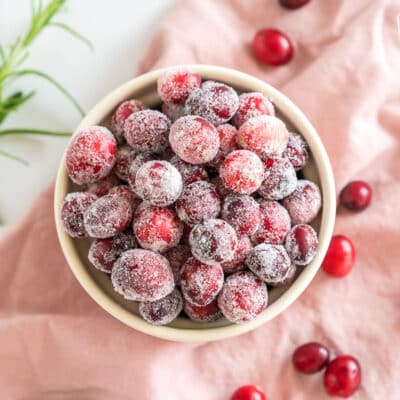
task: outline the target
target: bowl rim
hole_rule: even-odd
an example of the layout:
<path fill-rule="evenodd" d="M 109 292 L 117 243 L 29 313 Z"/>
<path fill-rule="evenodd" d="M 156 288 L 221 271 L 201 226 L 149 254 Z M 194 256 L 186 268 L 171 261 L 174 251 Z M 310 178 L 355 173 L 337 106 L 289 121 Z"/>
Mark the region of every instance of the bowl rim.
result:
<path fill-rule="evenodd" d="M 258 87 L 261 92 L 267 93 L 277 107 L 295 126 L 313 150 L 313 156 L 320 179 L 320 187 L 322 194 L 322 211 L 318 250 L 314 259 L 294 282 L 275 302 L 270 305 L 255 319 L 244 324 L 233 324 L 221 327 L 192 329 L 183 329 L 167 326 L 160 326 L 152 325 L 127 310 L 106 294 L 95 282 L 86 269 L 73 245 L 73 240 L 64 232 L 60 215 L 63 198 L 67 192 L 68 178 L 65 165 L 66 152 L 67 146 L 60 162 L 56 178 L 54 197 L 54 212 L 57 235 L 64 255 L 71 270 L 80 284 L 94 301 L 110 314 L 125 324 L 143 333 L 166 340 L 182 342 L 199 342 L 219 340 L 232 337 L 246 333 L 262 325 L 282 312 L 294 302 L 307 288 L 318 271 L 328 248 L 333 231 L 336 211 L 336 199 L 333 172 L 326 150 L 317 132 L 305 115 L 289 98 L 269 84 L 251 75 L 234 69 L 211 65 L 195 64 L 191 65 L 173 66 L 188 68 L 210 79 L 218 80 L 223 82 L 227 79 L 235 82 L 234 86 L 244 87 Z M 141 75 L 121 85 L 100 100 L 84 117 L 74 132 L 73 137 L 92 120 L 108 114 L 119 103 L 132 95 L 131 93 L 154 83 L 160 75 L 171 67 L 154 70 Z"/>

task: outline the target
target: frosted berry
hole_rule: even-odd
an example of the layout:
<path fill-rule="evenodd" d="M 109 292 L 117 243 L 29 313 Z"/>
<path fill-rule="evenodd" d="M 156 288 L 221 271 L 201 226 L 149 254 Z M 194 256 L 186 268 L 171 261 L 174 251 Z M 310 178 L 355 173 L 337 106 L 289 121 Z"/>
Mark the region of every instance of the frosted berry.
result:
<path fill-rule="evenodd" d="M 287 286 L 291 284 L 295 279 L 296 278 L 297 266 L 293 263 L 291 263 L 288 273 L 285 278 L 281 281 L 280 286 Z"/>
<path fill-rule="evenodd" d="M 285 241 L 285 247 L 292 262 L 298 265 L 306 265 L 311 262 L 315 255 L 318 244 L 318 239 L 317 235 L 315 231 L 310 225 L 305 224 L 301 224 L 293 227 L 288 234 Z"/>
<path fill-rule="evenodd" d="M 279 3 L 284 7 L 288 9 L 296 9 L 301 7 L 307 4 L 311 0 L 279 0 Z"/>
<path fill-rule="evenodd" d="M 265 394 L 260 387 L 252 385 L 245 385 L 243 386 L 238 388 L 233 394 L 230 400 L 267 400 Z"/>
<path fill-rule="evenodd" d="M 171 127 L 169 137 L 170 144 L 174 152 L 183 160 L 191 164 L 203 164 L 212 160 L 216 155 L 218 151 L 220 143 L 218 132 L 214 126 L 205 119 L 198 116 L 189 115 L 181 118 L 174 122 Z"/>
<path fill-rule="evenodd" d="M 345 207 L 351 210 L 360 211 L 366 208 L 370 203 L 372 195 L 372 190 L 370 186 L 367 182 L 361 181 L 352 181 L 345 186 L 340 193 L 340 203 Z"/>
<path fill-rule="evenodd" d="M 218 307 L 217 300 L 215 298 L 212 302 L 204 306 L 197 306 L 191 303 L 184 299 L 183 308 L 185 313 L 189 318 L 191 320 L 197 322 L 214 322 L 222 318 L 222 314 Z"/>
<path fill-rule="evenodd" d="M 236 150 L 229 154 L 222 163 L 219 169 L 220 177 L 225 187 L 237 193 L 244 194 L 251 194 L 258 190 L 264 178 L 264 170 L 263 163 L 257 155 L 247 150 Z"/>
<path fill-rule="evenodd" d="M 218 168 L 221 163 L 226 156 L 231 152 L 237 149 L 236 139 L 237 129 L 233 125 L 229 124 L 222 124 L 217 127 L 217 131 L 220 139 L 220 146 L 217 154 L 215 158 L 208 163 L 211 167 Z"/>
<path fill-rule="evenodd" d="M 184 106 L 179 104 L 163 103 L 161 107 L 162 112 L 173 122 L 182 117 L 185 116 L 185 110 Z"/>
<path fill-rule="evenodd" d="M 336 235 L 332 237 L 328 250 L 322 263 L 322 268 L 330 275 L 339 278 L 343 277 L 350 273 L 353 267 L 355 262 L 356 254 L 355 249 L 350 239 L 343 235 Z"/>
<path fill-rule="evenodd" d="M 144 202 L 137 208 L 134 216 L 133 227 L 135 235 L 139 243 L 143 248 L 157 252 L 163 252 L 177 245 L 181 239 L 183 227 L 174 210 L 169 208 L 162 208 L 153 206 L 148 203 Z"/>
<path fill-rule="evenodd" d="M 329 361 L 329 351 L 326 347 L 319 343 L 314 342 L 310 342 L 302 345 L 297 348 L 293 354 L 292 361 L 296 369 L 300 372 L 307 374 L 312 374 L 320 371 L 328 365 Z"/>
<path fill-rule="evenodd" d="M 65 198 L 62 205 L 61 212 L 61 218 L 63 225 L 64 229 L 69 236 L 74 237 L 81 237 L 88 236 L 84 227 L 84 214 L 87 209 L 97 200 L 97 196 L 95 194 L 84 192 L 75 192 L 73 193 L 68 193 Z"/>
<path fill-rule="evenodd" d="M 116 176 L 122 180 L 127 181 L 129 174 L 129 168 L 136 155 L 136 154 L 130 146 L 126 145 L 119 147 L 116 156 L 116 162 L 114 168 L 114 172 Z"/>
<path fill-rule="evenodd" d="M 95 194 L 97 197 L 101 197 L 107 194 L 112 187 L 116 186 L 119 182 L 116 176 L 112 174 L 111 174 L 103 178 L 97 182 L 91 183 L 87 186 L 87 192 Z"/>
<path fill-rule="evenodd" d="M 251 272 L 247 271 L 239 271 L 227 277 L 225 281 L 222 289 L 218 297 L 218 305 L 224 316 L 231 322 L 240 324 L 255 319 L 266 308 L 268 300 L 268 294 L 266 286 L 260 279 Z"/>
<path fill-rule="evenodd" d="M 233 260 L 221 263 L 222 268 L 223 266 L 224 273 L 233 273 L 242 270 L 246 268 L 244 262 L 247 254 L 250 249 L 252 249 L 252 245 L 249 238 L 244 235 L 238 238 L 238 244 L 234 256 Z"/>
<path fill-rule="evenodd" d="M 126 299 L 137 301 L 155 301 L 163 298 L 173 291 L 174 287 L 173 274 L 166 258 L 156 253 L 142 249 L 134 249 L 124 252 L 114 264 L 111 275 L 111 279 L 114 289 Z"/>
<path fill-rule="evenodd" d="M 135 186 L 136 178 L 136 174 L 141 167 L 147 162 L 155 159 L 154 158 L 154 157 L 151 153 L 147 152 L 143 152 L 145 153 L 140 153 L 136 155 L 136 156 L 131 163 L 128 172 L 128 182 L 132 190 L 132 191 L 136 193 L 136 184 Z"/>
<path fill-rule="evenodd" d="M 133 210 L 134 212 L 141 202 L 141 199 L 134 194 L 131 190 L 129 186 L 125 185 L 117 185 L 119 186 L 115 186 L 109 190 L 108 194 L 113 195 L 119 196 L 126 199 L 132 207 L 132 212 Z"/>
<path fill-rule="evenodd" d="M 76 135 L 72 139 L 67 149 L 66 156 L 66 165 L 68 174 L 72 181 L 80 185 L 92 183 L 101 179 L 108 175 L 115 164 L 116 158 L 117 146 L 115 138 L 107 128 L 98 126 L 92 126 L 83 129 Z"/>
<path fill-rule="evenodd" d="M 274 107 L 270 100 L 261 93 L 257 92 L 247 92 L 249 93 L 244 93 L 239 96 L 239 107 L 233 119 L 233 122 L 238 128 L 245 122 L 249 119 L 255 117 L 262 115 L 275 115 Z"/>
<path fill-rule="evenodd" d="M 183 183 L 184 185 L 188 185 L 194 182 L 199 181 L 208 181 L 208 175 L 206 169 L 201 165 L 196 165 L 187 163 L 179 158 L 178 156 L 173 156 L 170 161 L 173 166 L 178 170 L 182 177 Z"/>
<path fill-rule="evenodd" d="M 182 267 L 191 255 L 189 246 L 183 244 L 179 244 L 166 252 L 165 256 L 168 260 L 174 276 L 175 285 L 180 283 Z"/>
<path fill-rule="evenodd" d="M 283 157 L 287 158 L 291 163 L 296 171 L 301 170 L 307 163 L 309 158 L 308 147 L 306 143 L 300 135 L 289 133 L 288 141 L 286 149 L 283 153 Z"/>
<path fill-rule="evenodd" d="M 221 265 L 217 263 L 211 264 L 205 264 L 192 257 L 187 260 L 182 269 L 180 285 L 184 298 L 191 303 L 198 306 L 204 306 L 212 302 L 216 297 L 222 287 L 224 279 L 224 274 Z"/>

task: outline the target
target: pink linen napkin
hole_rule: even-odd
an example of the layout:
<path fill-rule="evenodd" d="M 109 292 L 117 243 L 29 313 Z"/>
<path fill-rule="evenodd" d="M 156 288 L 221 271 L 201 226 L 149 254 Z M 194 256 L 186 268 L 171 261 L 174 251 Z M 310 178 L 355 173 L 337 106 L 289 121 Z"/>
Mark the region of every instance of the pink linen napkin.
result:
<path fill-rule="evenodd" d="M 237 338 L 199 345 L 174 343 L 155 339 L 130 329 L 108 315 L 89 298 L 72 275 L 61 252 L 55 233 L 52 210 L 53 184 L 41 194 L 26 217 L 0 242 L 0 391 L 2 399 L 147 400 L 224 400 L 240 385 L 253 382 L 264 388 L 270 400 L 328 400 L 323 388 L 321 375 L 303 376 L 295 372 L 290 362 L 291 354 L 297 345 L 313 340 L 322 341 L 336 353 L 350 353 L 358 358 L 363 368 L 363 385 L 354 400 L 398 400 L 400 396 L 400 281 L 399 277 L 400 243 L 400 147 L 400 35 L 396 27 L 396 15 L 400 13 L 399 2 L 386 0 L 312 0 L 308 6 L 296 11 L 283 10 L 275 0 L 180 0 L 161 25 L 141 63 L 140 72 L 167 65 L 190 63 L 203 63 L 229 66 L 255 75 L 277 87 L 301 107 L 320 133 L 333 163 L 337 190 L 351 179 L 365 179 L 374 189 L 373 204 L 360 214 L 338 213 L 336 231 L 352 238 L 358 252 L 355 270 L 343 280 L 330 278 L 322 270 L 298 301 L 279 317 L 255 331 Z M 275 69 L 257 64 L 248 47 L 255 30 L 264 27 L 276 27 L 290 35 L 296 45 L 296 56 L 289 65 Z"/>

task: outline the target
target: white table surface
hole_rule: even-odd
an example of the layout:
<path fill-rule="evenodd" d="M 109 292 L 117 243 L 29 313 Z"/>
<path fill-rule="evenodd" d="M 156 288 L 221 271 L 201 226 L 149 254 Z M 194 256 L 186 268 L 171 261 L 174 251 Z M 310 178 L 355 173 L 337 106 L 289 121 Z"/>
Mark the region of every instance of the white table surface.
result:
<path fill-rule="evenodd" d="M 176 0 L 69 0 L 66 9 L 56 18 L 70 25 L 90 39 L 96 48 L 93 52 L 71 36 L 56 28 L 48 28 L 32 46 L 31 55 L 24 66 L 39 69 L 51 75 L 66 87 L 79 101 L 86 111 L 111 90 L 133 77 L 137 64 L 153 33 L 157 27 L 157 23 Z M 13 161 L 0 157 L 0 214 L 4 223 L 0 228 L 0 236 L 16 223 L 23 214 L 27 212 L 36 195 L 54 178 L 59 161 L 68 139 L 26 136 L 19 137 L 0 137 L 0 148 L 17 154 L 29 161 L 30 165 L 26 167 Z M 73 131 L 81 118 L 72 105 L 59 93 L 46 82 L 36 78 L 27 77 L 15 84 L 15 89 L 37 90 L 37 95 L 4 123 L 1 128 L 22 127 L 50 129 L 64 131 Z M 0 0 L 0 43 L 4 45 L 9 43 L 29 25 L 29 0 Z"/>

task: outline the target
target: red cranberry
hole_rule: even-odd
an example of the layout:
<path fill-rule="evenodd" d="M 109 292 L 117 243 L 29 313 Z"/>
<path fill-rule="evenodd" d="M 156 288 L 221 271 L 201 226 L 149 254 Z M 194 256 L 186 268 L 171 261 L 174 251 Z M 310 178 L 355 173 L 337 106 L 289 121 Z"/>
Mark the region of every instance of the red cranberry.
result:
<path fill-rule="evenodd" d="M 139 249 L 125 251 L 114 264 L 111 275 L 111 279 L 114 289 L 126 299 L 136 301 L 155 301 L 163 298 L 173 291 L 174 287 L 174 283 L 172 271 L 166 258 L 156 253 L 147 250 Z"/>
<path fill-rule="evenodd" d="M 345 207 L 351 210 L 360 211 L 366 208 L 370 203 L 372 195 L 372 190 L 369 184 L 363 181 L 352 181 L 345 186 L 340 193 L 340 203 Z"/>
<path fill-rule="evenodd" d="M 137 197 L 135 193 L 133 193 L 129 186 L 125 185 L 117 185 L 119 186 L 115 186 L 109 190 L 108 194 L 113 195 L 115 195 L 126 199 L 130 204 L 132 208 L 132 211 L 135 211 L 136 209 L 142 201 L 139 197 Z"/>
<path fill-rule="evenodd" d="M 238 388 L 233 394 L 231 398 L 231 400 L 267 400 L 265 393 L 264 393 L 260 387 L 252 385 L 245 385 L 243 386 Z"/>
<path fill-rule="evenodd" d="M 174 152 L 183 160 L 191 164 L 203 164 L 212 160 L 216 155 L 219 148 L 220 142 L 217 130 L 212 124 L 205 119 L 197 116 L 190 115 L 181 118 L 172 124 L 169 136 L 170 144 Z"/>
<path fill-rule="evenodd" d="M 143 152 L 148 151 L 158 153 L 162 152 L 168 146 L 168 133 L 170 128 L 171 122 L 165 115 L 158 111 L 154 110 L 143 110 L 131 114 L 126 120 L 124 124 L 124 131 L 125 137 L 128 143 L 134 150 Z"/>
<path fill-rule="evenodd" d="M 199 74 L 191 71 L 186 68 L 170 68 L 158 78 L 157 85 L 158 92 L 162 100 L 167 103 L 178 104 L 182 104 L 193 90 L 200 87 L 201 82 L 201 78 Z"/>
<path fill-rule="evenodd" d="M 286 149 L 283 153 L 283 157 L 287 158 L 291 163 L 296 171 L 300 170 L 307 164 L 309 156 L 308 147 L 306 143 L 300 135 L 289 133 L 288 141 Z"/>
<path fill-rule="evenodd" d="M 200 306 L 204 306 L 212 302 L 216 297 L 223 285 L 224 277 L 223 271 L 221 265 L 217 263 L 211 264 L 205 264 L 192 257 L 187 260 L 182 269 L 180 286 L 181 284 L 182 293 L 186 300 L 195 305 Z"/>
<path fill-rule="evenodd" d="M 193 225 L 209 219 L 214 218 L 219 214 L 221 207 L 220 199 L 213 185 L 204 181 L 198 181 L 184 187 L 181 195 L 176 204 L 176 210 L 180 219 L 190 225 Z"/>
<path fill-rule="evenodd" d="M 283 121 L 276 117 L 268 115 L 262 115 L 251 118 L 242 124 L 236 137 L 236 141 L 240 147 L 247 149 L 257 154 L 262 158 L 266 158 L 276 156 L 281 156 L 287 145 L 288 139 L 288 131 Z"/>
<path fill-rule="evenodd" d="M 178 316 L 182 310 L 183 305 L 183 301 L 182 296 L 178 289 L 174 289 L 172 292 L 165 297 L 161 299 L 154 301 L 143 302 L 139 304 L 139 312 L 143 319 L 152 324 L 157 325 L 164 325 L 168 324 L 178 317 Z"/>
<path fill-rule="evenodd" d="M 219 169 L 220 177 L 225 187 L 237 193 L 244 194 L 250 194 L 255 192 L 260 186 L 264 177 L 264 168 L 262 162 L 258 156 L 250 151 L 246 150 L 236 150 L 229 154 L 222 163 Z"/>
<path fill-rule="evenodd" d="M 217 168 L 219 167 L 221 163 L 228 154 L 237 149 L 236 138 L 237 133 L 237 129 L 233 125 L 227 124 L 222 124 L 217 127 L 217 131 L 219 135 L 220 141 L 220 147 L 217 154 L 215 158 L 207 164 L 211 166 Z"/>
<path fill-rule="evenodd" d="M 222 262 L 221 264 L 225 273 L 233 273 L 245 269 L 245 265 L 244 262 L 247 254 L 250 249 L 252 249 L 252 245 L 249 238 L 246 236 L 242 236 L 238 238 L 238 245 L 235 251 L 234 257 L 232 261 Z"/>
<path fill-rule="evenodd" d="M 95 194 L 84 192 L 75 192 L 73 193 L 68 193 L 65 198 L 62 205 L 61 212 L 61 217 L 64 229 L 69 236 L 74 237 L 83 237 L 88 235 L 84 227 L 84 214 L 87 209 L 97 200 L 97 196 Z"/>
<path fill-rule="evenodd" d="M 295 279 L 296 278 L 297 266 L 293 263 L 290 264 L 289 270 L 285 278 L 281 281 L 280 286 L 287 286 L 291 284 Z"/>
<path fill-rule="evenodd" d="M 330 275 L 339 278 L 346 276 L 352 269 L 354 265 L 356 256 L 355 249 L 350 239 L 345 236 L 341 235 L 333 236 L 327 252 L 323 261 L 322 264 L 323 269 Z"/>
<path fill-rule="evenodd" d="M 136 193 L 136 184 L 135 186 L 136 179 L 136 175 L 138 171 L 145 163 L 149 161 L 154 160 L 153 154 L 146 152 L 143 153 L 140 153 L 136 155 L 136 156 L 131 163 L 128 172 L 128 182 L 132 190 L 132 191 Z"/>
<path fill-rule="evenodd" d="M 298 371 L 307 374 L 312 374 L 320 371 L 328 365 L 329 361 L 329 351 L 326 347 L 319 343 L 314 342 L 310 342 L 302 345 L 297 348 L 294 353 L 292 360 L 295 367 Z"/>
<path fill-rule="evenodd" d="M 237 236 L 233 228 L 226 222 L 220 219 L 209 219 L 195 226 L 190 233 L 189 240 L 191 251 L 194 257 L 206 264 L 211 264 L 233 260 L 238 243 Z"/>
<path fill-rule="evenodd" d="M 72 181 L 80 185 L 92 183 L 101 179 L 108 175 L 115 164 L 116 158 L 117 146 L 115 138 L 107 128 L 98 126 L 92 126 L 84 129 L 74 136 L 68 147 L 66 155 L 66 165 L 68 174 Z"/>
<path fill-rule="evenodd" d="M 249 119 L 255 117 L 262 115 L 275 115 L 274 107 L 271 102 L 262 93 L 254 92 L 250 92 L 248 93 L 244 93 L 239 96 L 239 107 L 233 119 L 234 124 L 239 128 L 241 125 Z"/>
<path fill-rule="evenodd" d="M 181 239 L 183 226 L 173 209 L 167 208 L 162 208 L 153 206 L 148 203 L 144 202 L 137 208 L 134 216 L 133 227 L 135 235 L 139 243 L 143 248 L 157 252 L 163 252 L 177 245 Z"/>
<path fill-rule="evenodd" d="M 114 167 L 114 171 L 117 176 L 122 180 L 127 181 L 129 174 L 129 168 L 132 162 L 136 155 L 136 154 L 129 145 L 126 145 L 119 147 L 116 157 L 116 162 Z"/>
<path fill-rule="evenodd" d="M 257 31 L 253 39 L 252 46 L 254 54 L 259 61 L 265 64 L 273 66 L 280 66 L 288 63 L 292 59 L 294 52 L 293 46 L 288 36 L 282 32 L 276 29 L 264 29 Z"/>
<path fill-rule="evenodd" d="M 279 3 L 284 7 L 288 9 L 296 9 L 301 7 L 307 4 L 311 0 L 279 0 Z"/>
<path fill-rule="evenodd" d="M 353 395 L 357 391 L 361 384 L 361 377 L 362 377 L 360 364 L 355 358 L 349 355 L 341 355 L 330 362 L 325 372 L 324 379 L 324 385 L 327 392 L 330 396 L 337 396 L 347 398 Z"/>
<path fill-rule="evenodd" d="M 182 117 L 185 115 L 185 110 L 183 105 L 179 104 L 163 103 L 161 107 L 162 112 L 173 122 Z"/>
<path fill-rule="evenodd" d="M 99 197 L 101 197 L 107 194 L 108 194 L 109 190 L 115 186 L 118 185 L 119 182 L 116 176 L 112 174 L 111 174 L 96 182 L 92 183 L 87 186 L 87 192 L 92 193 Z"/>
<path fill-rule="evenodd" d="M 190 248 L 186 245 L 180 244 L 168 250 L 165 256 L 168 260 L 173 273 L 174 277 L 175 284 L 179 284 L 181 277 L 181 271 L 182 267 L 191 255 Z"/>
<path fill-rule="evenodd" d="M 286 237 L 285 243 L 285 247 L 293 263 L 297 265 L 306 265 L 311 262 L 315 255 L 318 244 L 318 238 L 316 233 L 313 228 L 309 225 L 305 224 L 301 224 L 293 227 Z"/>
<path fill-rule="evenodd" d="M 266 286 L 262 281 L 251 272 L 247 271 L 239 271 L 227 277 L 225 281 L 222 289 L 218 297 L 218 305 L 224 316 L 230 321 L 234 323 L 243 323 L 255 319 L 266 308 L 268 301 L 268 294 Z"/>
<path fill-rule="evenodd" d="M 204 306 L 197 306 L 185 300 L 184 299 L 183 308 L 186 314 L 192 321 L 199 322 L 214 322 L 222 318 L 222 314 L 218 307 L 217 300 L 215 298 L 212 302 Z"/>
<path fill-rule="evenodd" d="M 183 183 L 184 185 L 188 185 L 194 182 L 199 181 L 208 181 L 208 175 L 205 169 L 202 165 L 196 165 L 187 163 L 179 158 L 178 156 L 173 156 L 170 161 L 173 166 L 178 170 L 182 177 Z"/>

